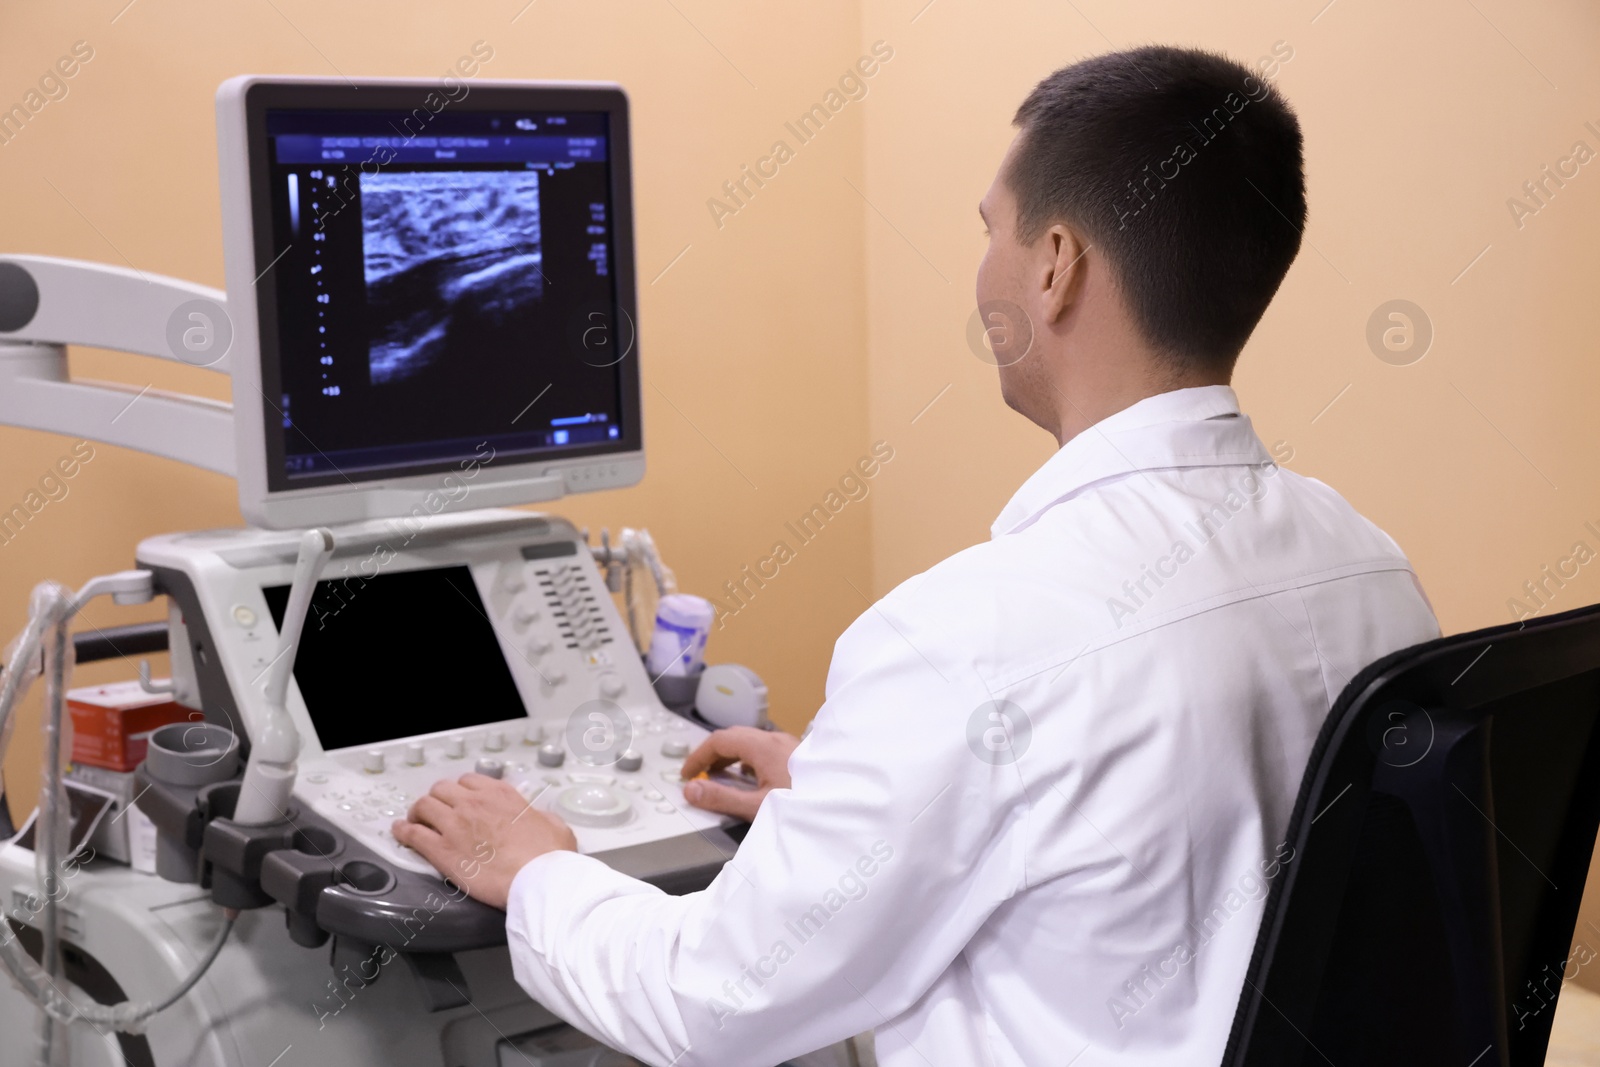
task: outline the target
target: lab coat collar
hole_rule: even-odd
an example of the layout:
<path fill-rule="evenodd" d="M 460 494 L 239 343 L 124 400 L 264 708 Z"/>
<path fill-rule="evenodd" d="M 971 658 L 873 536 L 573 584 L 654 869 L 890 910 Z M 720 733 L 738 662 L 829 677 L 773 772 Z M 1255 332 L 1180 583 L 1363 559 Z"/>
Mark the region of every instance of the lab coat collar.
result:
<path fill-rule="evenodd" d="M 1020 487 L 990 528 L 993 538 L 1024 530 L 1051 508 L 1101 483 L 1146 470 L 1272 463 L 1271 457 L 1256 435 L 1248 418 L 1240 414 L 1237 396 L 1230 386 L 1216 385 L 1175 390 L 1150 396 L 1096 423 L 1066 443 Z"/>

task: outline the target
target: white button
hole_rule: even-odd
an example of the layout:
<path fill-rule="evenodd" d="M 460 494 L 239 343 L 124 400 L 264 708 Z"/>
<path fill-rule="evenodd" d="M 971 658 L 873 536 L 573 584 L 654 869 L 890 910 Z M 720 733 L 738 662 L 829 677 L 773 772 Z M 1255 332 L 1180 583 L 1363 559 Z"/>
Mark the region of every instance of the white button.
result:
<path fill-rule="evenodd" d="M 664 795 L 654 788 L 644 789 L 643 795 L 646 799 L 656 801 L 664 800 Z"/>
<path fill-rule="evenodd" d="M 521 591 L 525 588 L 526 583 L 521 564 L 514 563 L 502 572 L 501 585 L 504 590 L 513 594 Z"/>
<path fill-rule="evenodd" d="M 682 785 L 682 780 L 680 770 L 667 770 L 660 773 L 661 779 L 675 785 Z"/>
<path fill-rule="evenodd" d="M 234 607 L 232 611 L 233 618 L 240 627 L 247 629 L 255 625 L 258 620 L 256 613 L 249 607 L 241 604 Z"/>
<path fill-rule="evenodd" d="M 677 809 L 670 803 L 663 802 L 656 805 L 656 810 L 661 813 L 668 814 L 675 812 Z"/>
<path fill-rule="evenodd" d="M 554 668 L 542 672 L 543 680 L 550 686 L 558 686 L 566 681 L 566 673 L 562 670 L 558 668 Z"/>
<path fill-rule="evenodd" d="M 326 774 L 315 773 L 306 775 L 306 781 L 315 784 L 321 784 L 328 781 Z"/>
<path fill-rule="evenodd" d="M 405 762 L 411 766 L 419 766 L 423 764 L 425 760 L 423 744 L 413 742 L 406 745 L 405 752 Z"/>
<path fill-rule="evenodd" d="M 690 750 L 687 741 L 679 738 L 673 738 L 664 742 L 661 748 L 662 755 L 670 759 L 681 759 L 687 756 Z"/>
<path fill-rule="evenodd" d="M 565 784 L 564 780 L 560 777 L 555 775 L 545 775 L 543 781 L 550 786 L 560 786 Z"/>
<path fill-rule="evenodd" d="M 532 724 L 525 728 L 522 740 L 522 744 L 530 746 L 536 746 L 543 742 L 545 735 L 545 730 L 542 724 Z"/>
<path fill-rule="evenodd" d="M 383 772 L 385 768 L 385 755 L 382 749 L 370 749 L 364 754 L 363 767 L 366 772 L 373 774 L 378 774 Z"/>
<path fill-rule="evenodd" d="M 457 759 L 465 758 L 465 739 L 463 735 L 453 735 L 446 741 L 445 752 L 446 758 Z"/>
<path fill-rule="evenodd" d="M 486 738 L 484 746 L 486 750 L 494 752 L 502 751 L 506 745 L 506 738 L 504 732 L 496 730 L 489 733 Z"/>
<path fill-rule="evenodd" d="M 541 634 L 532 636 L 528 642 L 528 649 L 531 654 L 537 657 L 546 653 L 552 648 L 552 643 L 548 637 Z"/>
<path fill-rule="evenodd" d="M 600 675 L 599 682 L 599 688 L 602 695 L 609 698 L 613 698 L 622 694 L 626 688 L 623 680 L 618 674 L 607 672 Z"/>
<path fill-rule="evenodd" d="M 524 604 L 517 607 L 513 612 L 513 625 L 519 631 L 525 630 L 541 616 L 539 610 L 529 605 Z"/>
<path fill-rule="evenodd" d="M 623 780 L 620 784 L 623 789 L 631 791 L 639 791 L 642 787 L 641 783 L 636 779 Z"/>

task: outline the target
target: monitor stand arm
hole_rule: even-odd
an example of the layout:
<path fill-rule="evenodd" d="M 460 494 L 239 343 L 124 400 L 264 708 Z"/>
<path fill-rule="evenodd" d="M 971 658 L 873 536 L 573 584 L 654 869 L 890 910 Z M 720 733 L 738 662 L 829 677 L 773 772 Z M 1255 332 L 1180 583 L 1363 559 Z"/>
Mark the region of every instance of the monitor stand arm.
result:
<path fill-rule="evenodd" d="M 231 372 L 227 354 L 233 338 L 224 292 L 173 279 L 100 264 L 36 256 L 0 256 L 0 424 L 87 438 L 173 459 L 224 475 L 235 475 L 235 449 L 231 403 L 125 384 L 71 379 L 65 346 L 81 345 L 162 358 L 224 374 Z"/>
<path fill-rule="evenodd" d="M 38 256 L 0 256 L 0 423 L 91 439 L 169 458 L 231 477 L 237 473 L 232 404 L 126 384 L 71 380 L 66 346 L 81 345 L 160 358 L 227 375 L 234 330 L 225 293 L 183 281 L 108 265 Z M 332 533 L 319 529 L 305 532 L 275 660 L 268 674 L 265 718 L 252 733 L 252 752 L 233 819 L 244 825 L 260 825 L 282 820 L 294 782 L 300 738 L 286 706 L 288 686 L 303 624 L 317 579 L 333 548 Z"/>

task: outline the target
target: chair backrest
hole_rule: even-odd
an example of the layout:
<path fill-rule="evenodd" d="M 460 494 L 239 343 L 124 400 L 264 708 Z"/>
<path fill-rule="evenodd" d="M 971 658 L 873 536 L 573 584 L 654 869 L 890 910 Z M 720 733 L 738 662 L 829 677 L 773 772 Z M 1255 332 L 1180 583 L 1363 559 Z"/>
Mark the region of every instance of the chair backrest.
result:
<path fill-rule="evenodd" d="M 1363 670 L 1343 691 L 1316 741 L 1288 828 L 1290 857 L 1271 888 L 1223 1062 L 1224 1067 L 1430 1067 L 1532 1067 L 1543 1062 L 1563 973 L 1588 960 L 1568 959 L 1600 816 L 1600 605 L 1542 619 L 1441 639 L 1393 654 Z"/>

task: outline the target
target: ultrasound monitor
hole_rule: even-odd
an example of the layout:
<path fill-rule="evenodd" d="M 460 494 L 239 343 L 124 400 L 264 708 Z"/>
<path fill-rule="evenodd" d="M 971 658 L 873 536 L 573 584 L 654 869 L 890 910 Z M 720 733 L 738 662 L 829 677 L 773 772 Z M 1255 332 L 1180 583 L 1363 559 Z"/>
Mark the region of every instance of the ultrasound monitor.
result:
<path fill-rule="evenodd" d="M 569 492 L 633 485 L 643 476 L 627 102 L 617 85 L 446 80 L 338 80 L 244 77 L 225 82 L 217 96 L 241 511 L 253 522 L 278 529 L 550 500 Z"/>

